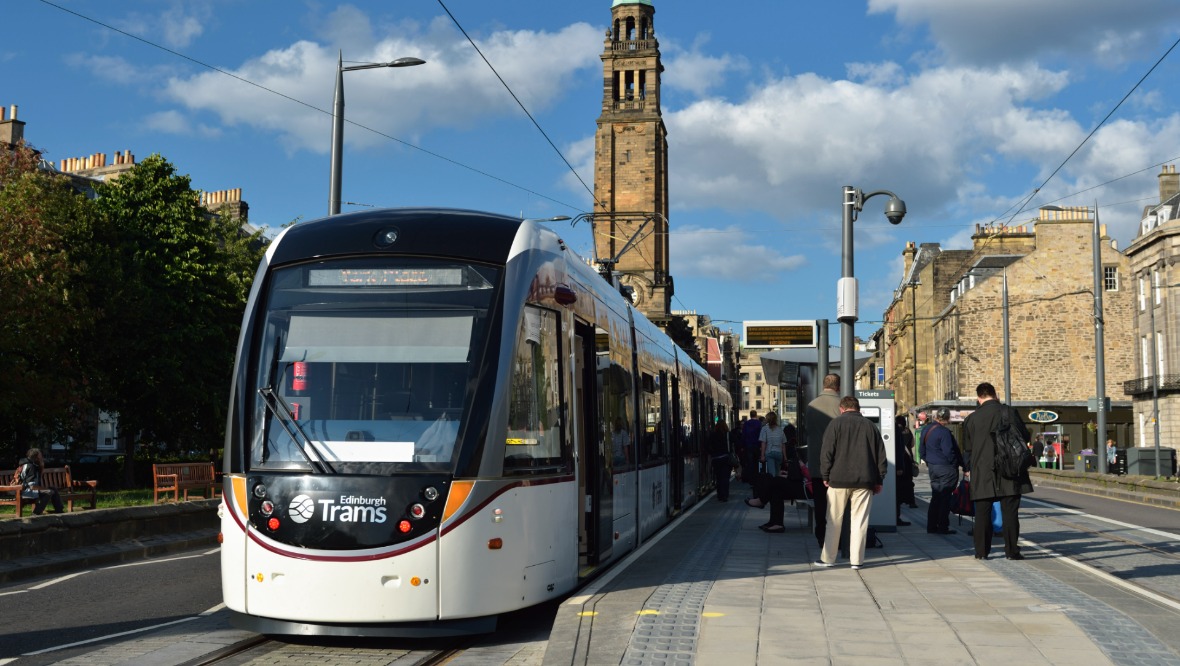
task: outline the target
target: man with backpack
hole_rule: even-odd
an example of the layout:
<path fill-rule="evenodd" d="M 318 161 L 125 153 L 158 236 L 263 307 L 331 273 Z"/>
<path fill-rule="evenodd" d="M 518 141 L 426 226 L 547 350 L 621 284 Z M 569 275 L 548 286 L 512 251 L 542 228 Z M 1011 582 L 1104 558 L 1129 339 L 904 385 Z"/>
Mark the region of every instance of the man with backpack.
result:
<path fill-rule="evenodd" d="M 1002 422 L 1007 422 L 1021 441 L 1026 443 L 1030 440 L 1028 431 L 1016 410 L 998 400 L 994 386 L 986 381 L 977 386 L 978 409 L 966 418 L 963 424 L 964 448 L 969 451 L 967 474 L 970 484 L 971 498 L 975 505 L 976 524 L 973 533 L 976 559 L 986 559 L 989 555 L 993 529 L 991 519 L 991 503 L 999 501 L 1006 556 L 1010 561 L 1024 559 L 1019 549 L 1019 525 L 1018 516 L 1021 495 L 1034 492 L 1026 465 L 1014 472 L 1002 469 L 1003 456 L 998 448 L 1004 443 L 996 441 L 996 433 Z"/>

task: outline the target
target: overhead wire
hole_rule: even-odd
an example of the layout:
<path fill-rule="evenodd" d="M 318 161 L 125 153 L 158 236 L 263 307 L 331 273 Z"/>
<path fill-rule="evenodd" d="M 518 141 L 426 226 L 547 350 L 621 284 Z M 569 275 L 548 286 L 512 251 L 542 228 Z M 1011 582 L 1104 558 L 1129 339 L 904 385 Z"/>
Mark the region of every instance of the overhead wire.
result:
<path fill-rule="evenodd" d="M 525 114 L 577 179 L 590 195 L 595 204 L 599 203 L 595 197 L 594 193 L 545 131 L 486 56 L 442 0 L 436 0 L 462 34 L 504 87 Z"/>
<path fill-rule="evenodd" d="M 46 5 L 142 43 L 207 69 L 331 117 L 333 112 L 306 102 L 180 52 L 149 40 L 48 0 L 37 0 Z M 432 157 L 514 188 L 576 211 L 580 211 L 582 207 L 564 202 L 480 169 L 461 162 L 378 130 L 345 118 L 344 122 Z"/>

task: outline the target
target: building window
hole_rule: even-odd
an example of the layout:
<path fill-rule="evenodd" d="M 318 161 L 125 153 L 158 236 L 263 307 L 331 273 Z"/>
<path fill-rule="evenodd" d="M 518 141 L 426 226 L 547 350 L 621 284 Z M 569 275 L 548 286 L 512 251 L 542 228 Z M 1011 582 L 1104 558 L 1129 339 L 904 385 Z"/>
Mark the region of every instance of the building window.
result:
<path fill-rule="evenodd" d="M 757 400 L 756 403 L 756 409 L 759 410 L 759 411 L 763 409 L 762 402 L 761 400 Z"/>
<path fill-rule="evenodd" d="M 1154 295 L 1153 297 L 1154 305 L 1159 305 L 1161 301 L 1161 295 L 1159 273 L 1158 271 L 1153 269 L 1152 274 L 1152 284 Z"/>
<path fill-rule="evenodd" d="M 749 373 L 747 372 L 743 372 L 739 374 L 739 379 L 743 382 L 749 381 Z"/>
<path fill-rule="evenodd" d="M 1138 298 L 1140 311 L 1144 311 L 1146 308 L 1146 289 L 1144 277 L 1140 277 L 1138 280 L 1139 289 Z"/>
<path fill-rule="evenodd" d="M 1107 266 L 1103 268 L 1104 274 L 1104 290 L 1110 292 L 1117 292 L 1119 289 L 1119 279 L 1117 266 Z"/>
<path fill-rule="evenodd" d="M 762 382 L 763 378 L 762 377 L 762 373 L 758 372 L 759 373 L 755 373 L 755 381 L 760 382 Z"/>

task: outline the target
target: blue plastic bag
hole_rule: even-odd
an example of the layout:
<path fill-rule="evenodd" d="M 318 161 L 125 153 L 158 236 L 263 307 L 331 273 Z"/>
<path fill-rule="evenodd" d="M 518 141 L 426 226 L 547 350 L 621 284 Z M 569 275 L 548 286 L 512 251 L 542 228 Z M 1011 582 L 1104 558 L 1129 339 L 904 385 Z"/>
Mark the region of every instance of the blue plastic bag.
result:
<path fill-rule="evenodd" d="M 997 533 L 1002 531 L 1002 516 L 999 502 L 992 502 L 991 516 L 993 531 Z"/>

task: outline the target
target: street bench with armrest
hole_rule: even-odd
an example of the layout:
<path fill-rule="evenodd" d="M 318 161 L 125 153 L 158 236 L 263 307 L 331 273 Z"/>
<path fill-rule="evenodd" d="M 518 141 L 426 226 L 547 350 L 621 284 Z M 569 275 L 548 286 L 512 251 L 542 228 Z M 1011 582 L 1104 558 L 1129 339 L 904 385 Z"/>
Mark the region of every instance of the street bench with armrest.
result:
<path fill-rule="evenodd" d="M 212 499 L 215 495 L 217 483 L 213 462 L 194 463 L 177 463 L 153 464 L 154 503 L 159 503 L 162 494 L 167 501 L 169 494 L 173 501 L 179 501 L 182 494 L 184 501 L 188 500 L 189 490 L 200 490 L 205 499 Z"/>
<path fill-rule="evenodd" d="M 56 488 L 68 511 L 73 511 L 75 499 L 90 503 L 82 508 L 95 509 L 97 502 L 97 480 L 79 481 L 72 479 L 69 465 L 59 468 L 46 468 L 42 470 L 42 487 Z M 21 485 L 15 482 L 16 470 L 0 470 L 0 482 L 7 485 L 0 485 L 0 505 L 11 505 L 15 507 L 17 518 L 23 517 L 24 508 L 35 505 L 36 500 L 21 498 Z"/>

